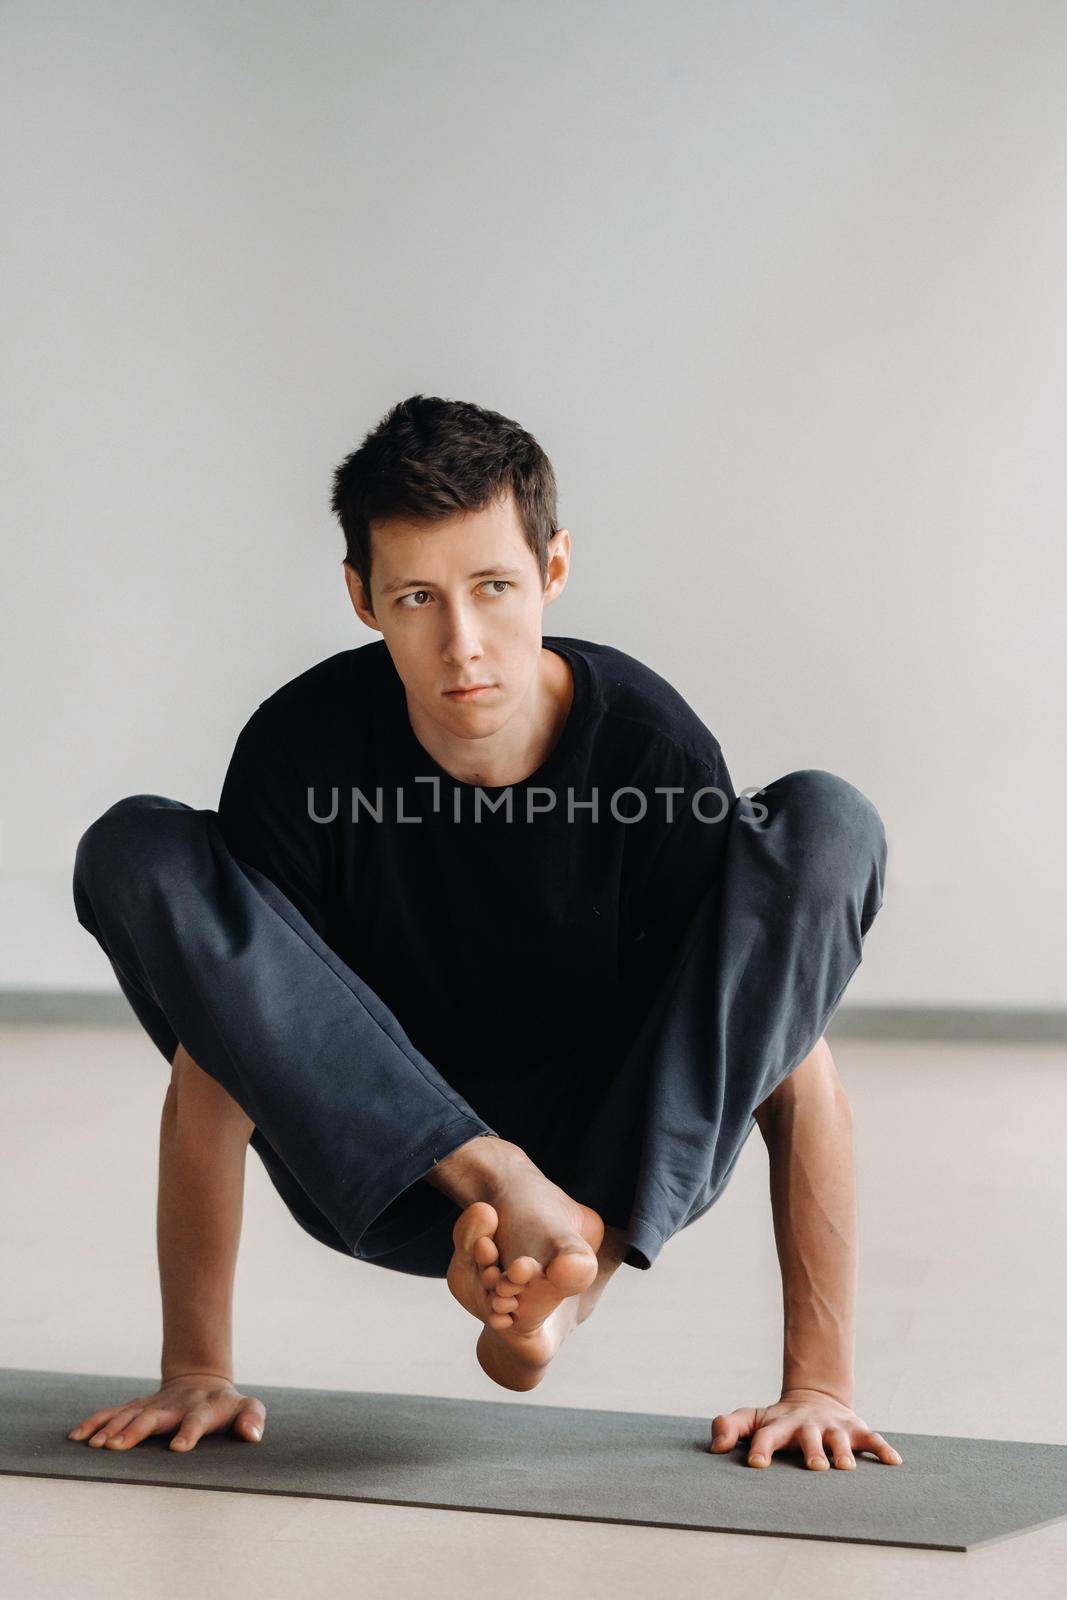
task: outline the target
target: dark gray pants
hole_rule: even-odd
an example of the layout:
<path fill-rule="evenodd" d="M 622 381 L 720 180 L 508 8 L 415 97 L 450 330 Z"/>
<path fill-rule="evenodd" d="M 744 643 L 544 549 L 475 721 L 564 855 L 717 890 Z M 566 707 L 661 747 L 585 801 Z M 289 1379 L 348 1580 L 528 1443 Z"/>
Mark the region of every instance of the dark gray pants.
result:
<path fill-rule="evenodd" d="M 358 1259 L 416 1275 L 444 1277 L 452 1253 L 456 1203 L 422 1179 L 434 1164 L 476 1135 L 494 1131 L 414 1046 L 394 1014 L 318 935 L 273 883 L 227 850 L 214 812 L 148 793 L 119 800 L 90 825 L 77 846 L 73 892 L 78 921 L 99 941 L 134 1012 L 169 1064 L 180 1041 L 198 1064 L 222 1085 L 256 1125 L 250 1141 L 293 1216 L 315 1239 Z M 887 844 L 880 814 L 853 785 L 829 772 L 805 768 L 770 783 L 757 797 L 769 814 L 761 822 L 745 797 L 731 808 L 724 871 L 698 906 L 641 1029 L 594 1104 L 570 1124 L 566 1149 L 547 1176 L 628 1235 L 628 1264 L 648 1268 L 668 1238 L 708 1210 L 724 1189 L 754 1124 L 752 1112 L 816 1046 L 862 957 L 862 942 L 882 903 Z M 502 1133 L 522 1145 L 520 1130 Z"/>

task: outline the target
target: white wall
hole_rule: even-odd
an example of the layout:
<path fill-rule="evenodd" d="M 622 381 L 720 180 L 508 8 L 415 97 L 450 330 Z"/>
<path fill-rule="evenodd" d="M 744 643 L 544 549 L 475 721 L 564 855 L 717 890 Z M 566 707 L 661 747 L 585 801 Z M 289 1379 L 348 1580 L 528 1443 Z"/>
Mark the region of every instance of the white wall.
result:
<path fill-rule="evenodd" d="M 342 539 L 327 509 L 331 469 L 393 403 L 414 391 L 472 400 L 519 418 L 553 457 L 575 555 L 570 584 L 544 629 L 618 644 L 670 677 L 721 739 L 739 789 L 809 765 L 841 773 L 876 801 L 890 834 L 888 891 L 849 1002 L 1062 1006 L 1065 996 L 1064 578 L 1067 222 L 1067 10 L 1059 3 L 545 3 L 14 3 L 8 0 L 0 59 L 5 399 L 0 988 L 115 987 L 106 958 L 74 919 L 69 879 L 76 838 L 113 799 L 148 790 L 213 807 L 236 732 L 261 698 L 315 659 L 373 636 L 352 614 L 341 576 Z"/>

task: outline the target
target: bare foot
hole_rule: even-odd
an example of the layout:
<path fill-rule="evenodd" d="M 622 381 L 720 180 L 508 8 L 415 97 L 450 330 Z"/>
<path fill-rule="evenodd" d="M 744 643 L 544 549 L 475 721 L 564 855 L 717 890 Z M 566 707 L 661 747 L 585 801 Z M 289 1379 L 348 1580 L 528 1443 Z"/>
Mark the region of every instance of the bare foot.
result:
<path fill-rule="evenodd" d="M 456 1251 L 448 1273 L 449 1287 L 464 1306 L 486 1323 L 475 1349 L 480 1365 L 493 1380 L 510 1389 L 527 1390 L 537 1386 L 566 1336 L 588 1317 L 626 1251 L 625 1234 L 604 1225 L 597 1212 L 571 1199 L 532 1163 L 523 1163 L 518 1176 L 513 1170 L 494 1204 L 480 1201 L 465 1208 L 454 1228 Z M 528 1247 L 525 1254 L 514 1256 L 508 1252 L 512 1239 Z M 502 1272 L 503 1262 L 511 1262 L 507 1273 Z"/>
<path fill-rule="evenodd" d="M 463 1209 L 452 1230 L 456 1249 L 446 1276 L 452 1294 L 495 1335 L 507 1334 L 506 1346 L 497 1337 L 488 1341 L 489 1348 L 521 1350 L 525 1369 L 546 1366 L 562 1339 L 561 1328 L 575 1325 L 579 1296 L 595 1282 L 599 1269 L 597 1251 L 604 1238 L 604 1223 L 596 1211 L 575 1201 L 516 1146 L 493 1154 L 499 1164 L 486 1178 L 486 1198 L 477 1199 Z"/>
<path fill-rule="evenodd" d="M 598 1272 L 593 1282 L 578 1295 L 566 1298 L 545 1320 L 536 1332 L 528 1335 L 514 1329 L 499 1331 L 488 1324 L 479 1337 L 475 1352 L 483 1370 L 498 1383 L 511 1389 L 526 1391 L 540 1383 L 549 1364 L 568 1335 L 590 1315 L 610 1278 L 625 1257 L 627 1249 L 626 1236 L 621 1230 L 608 1226 L 597 1254 Z M 492 1265 L 482 1269 L 482 1280 L 488 1286 L 500 1287 L 499 1266 Z M 522 1306 L 525 1290 L 517 1292 L 517 1309 Z M 504 1304 L 503 1300 L 495 1297 L 494 1304 Z"/>
<path fill-rule="evenodd" d="M 495 1203 L 478 1199 L 462 1211 L 452 1231 L 456 1249 L 447 1275 L 450 1289 L 466 1308 L 494 1328 L 512 1328 L 520 1294 L 524 1303 L 522 1330 L 531 1334 L 564 1299 L 577 1296 L 594 1282 L 598 1272 L 597 1247 L 603 1239 L 604 1225 L 596 1212 L 571 1199 L 529 1162 L 527 1169 L 508 1178 L 506 1193 L 494 1194 Z M 483 1285 L 478 1269 L 495 1267 Z M 514 1278 L 503 1275 L 508 1261 Z"/>

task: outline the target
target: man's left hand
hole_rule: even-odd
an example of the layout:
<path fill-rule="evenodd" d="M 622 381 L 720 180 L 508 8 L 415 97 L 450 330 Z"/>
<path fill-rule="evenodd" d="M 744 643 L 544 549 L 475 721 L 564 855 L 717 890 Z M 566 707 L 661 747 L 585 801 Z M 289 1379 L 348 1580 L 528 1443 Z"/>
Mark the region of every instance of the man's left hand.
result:
<path fill-rule="evenodd" d="M 751 1437 L 746 1464 L 755 1467 L 768 1466 L 775 1450 L 793 1447 L 802 1451 L 808 1467 L 815 1470 L 828 1469 L 831 1463 L 843 1469 L 855 1469 L 854 1450 L 870 1451 L 886 1464 L 902 1464 L 902 1458 L 880 1433 L 874 1432 L 853 1410 L 830 1394 L 811 1388 L 785 1389 L 779 1401 L 764 1408 L 745 1408 L 716 1416 L 712 1422 L 713 1438 L 709 1451 L 722 1454 L 734 1448 L 739 1438 Z"/>

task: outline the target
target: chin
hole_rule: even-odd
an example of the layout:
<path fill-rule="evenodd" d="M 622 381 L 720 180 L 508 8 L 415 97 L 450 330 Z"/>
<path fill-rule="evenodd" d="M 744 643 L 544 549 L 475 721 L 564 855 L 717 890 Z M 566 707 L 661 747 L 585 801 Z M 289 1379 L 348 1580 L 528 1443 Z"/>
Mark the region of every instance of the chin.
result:
<path fill-rule="evenodd" d="M 464 729 L 471 731 L 472 736 L 483 737 L 494 732 L 505 724 L 509 716 L 498 705 L 492 708 L 480 706 L 477 702 L 461 703 L 445 702 L 450 706 L 451 712 L 450 722 L 451 730 L 462 734 Z"/>

